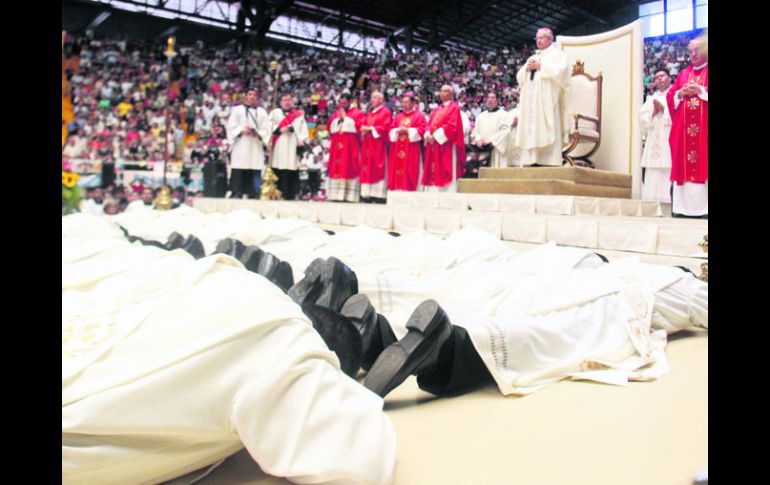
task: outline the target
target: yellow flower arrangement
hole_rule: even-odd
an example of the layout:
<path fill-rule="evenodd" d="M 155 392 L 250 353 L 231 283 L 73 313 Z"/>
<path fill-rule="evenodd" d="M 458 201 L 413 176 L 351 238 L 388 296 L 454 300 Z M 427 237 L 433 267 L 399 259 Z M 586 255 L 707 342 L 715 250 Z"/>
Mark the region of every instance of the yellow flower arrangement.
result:
<path fill-rule="evenodd" d="M 80 177 L 77 173 L 66 172 L 62 171 L 62 184 L 69 188 L 73 188 L 77 183 Z"/>

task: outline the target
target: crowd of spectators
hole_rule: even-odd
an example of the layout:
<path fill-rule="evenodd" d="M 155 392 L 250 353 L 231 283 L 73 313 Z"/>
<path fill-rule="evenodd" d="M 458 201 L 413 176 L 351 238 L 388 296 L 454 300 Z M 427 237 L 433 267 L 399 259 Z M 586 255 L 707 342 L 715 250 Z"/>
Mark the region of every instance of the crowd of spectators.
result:
<path fill-rule="evenodd" d="M 279 90 L 293 93 L 298 107 L 304 111 L 311 133 L 310 149 L 303 158 L 302 169 L 323 171 L 328 157 L 329 136 L 326 124 L 338 95 L 346 91 L 356 96 L 360 110 L 365 110 L 372 90 L 380 90 L 385 96 L 387 105 L 394 112 L 399 111 L 399 95 L 409 91 L 416 93 L 423 113 L 429 114 L 439 103 L 436 93 L 442 84 L 452 84 L 458 101 L 471 123 L 484 107 L 485 93 L 492 89 L 498 92 L 501 105 L 507 108 L 515 107 L 520 96 L 515 73 L 531 54 L 532 46 L 496 50 L 487 52 L 425 51 L 383 59 L 375 56 L 324 51 L 311 48 L 270 46 L 262 50 L 243 51 L 235 43 L 216 48 L 201 45 L 179 46 L 169 69 L 163 43 L 121 38 L 100 38 L 89 35 L 74 36 L 68 33 L 64 45 L 64 59 L 79 58 L 76 67 L 67 69 L 67 88 L 64 94 L 72 103 L 72 118 L 66 123 L 67 135 L 62 157 L 104 163 L 119 163 L 164 160 L 166 146 L 172 159 L 194 167 L 209 162 L 228 161 L 229 150 L 225 129 L 232 107 L 240 103 L 245 87 L 256 87 L 262 107 L 269 108 L 274 92 L 274 72 L 269 70 L 270 61 L 277 60 L 281 64 Z M 655 70 L 663 66 L 674 77 L 687 63 L 686 47 L 691 35 L 645 40 L 645 87 L 651 89 Z"/>
<path fill-rule="evenodd" d="M 660 69 L 666 70 L 672 79 L 676 79 L 678 73 L 688 65 L 688 58 L 687 49 L 688 43 L 696 36 L 692 34 L 683 34 L 679 35 L 647 39 L 644 44 L 645 74 L 644 81 L 644 85 L 646 89 L 645 96 L 654 93 L 655 89 L 654 74 Z"/>

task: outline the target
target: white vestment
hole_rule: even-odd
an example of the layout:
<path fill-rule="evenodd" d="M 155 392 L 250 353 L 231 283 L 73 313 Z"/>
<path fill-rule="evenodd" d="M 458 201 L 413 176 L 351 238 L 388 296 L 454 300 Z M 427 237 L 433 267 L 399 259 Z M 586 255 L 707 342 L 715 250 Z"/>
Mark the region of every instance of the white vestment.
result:
<path fill-rule="evenodd" d="M 224 254 L 195 260 L 183 250 L 168 251 L 131 244 L 104 226 L 89 231 L 88 224 L 103 224 L 87 216 L 63 221 L 63 274 L 73 281 L 62 292 L 62 483 L 159 483 L 219 462 L 244 447 L 267 474 L 286 477 L 297 483 L 391 483 L 394 471 L 396 438 L 392 425 L 382 410 L 383 400 L 341 372 L 336 354 L 330 352 L 299 307 L 273 284 Z M 92 244 L 88 249 L 81 246 L 90 237 Z"/>
<path fill-rule="evenodd" d="M 670 189 L 671 153 L 669 142 L 672 121 L 668 109 L 666 98 L 667 90 L 662 92 L 656 91 L 653 95 L 649 96 L 640 110 L 640 127 L 642 134 L 646 139 L 641 162 L 641 166 L 645 168 L 645 173 L 642 188 L 642 199 L 671 203 Z M 664 110 L 653 117 L 654 107 L 653 101 L 657 101 L 662 104 Z"/>
<path fill-rule="evenodd" d="M 234 169 L 245 169 L 260 170 L 265 166 L 265 157 L 264 146 L 269 143 L 270 127 L 266 111 L 262 107 L 250 108 L 244 105 L 234 107 L 227 123 L 227 138 L 232 147 L 230 165 Z M 257 132 L 246 136 L 240 136 L 246 126 Z"/>
<path fill-rule="evenodd" d="M 300 157 L 297 153 L 297 146 L 300 141 L 306 144 L 309 139 L 309 134 L 307 125 L 304 116 L 299 116 L 290 124 L 294 131 L 289 131 L 280 135 L 273 148 L 272 167 L 284 170 L 298 170 L 299 161 Z M 285 117 L 284 111 L 278 107 L 269 113 L 270 129 L 270 133 L 274 132 Z"/>
<path fill-rule="evenodd" d="M 565 136 L 569 130 L 569 116 L 567 112 L 570 78 L 569 66 L 566 54 L 552 43 L 547 49 L 537 52 L 533 57 L 541 63 L 541 68 L 535 72 L 533 79 L 525 64 L 517 72 L 517 78 L 520 88 L 520 117 L 516 139 L 516 145 L 522 149 L 521 160 L 522 165 L 531 165 L 536 163 L 540 165 L 562 166 L 562 152 Z"/>
<path fill-rule="evenodd" d="M 509 164 L 507 157 L 508 154 L 511 125 L 513 117 L 509 112 L 501 108 L 497 108 L 494 112 L 489 111 L 485 111 L 479 114 L 474 128 L 470 135 L 470 142 L 473 146 L 479 141 L 490 142 L 493 147 L 490 164 L 491 168 L 507 167 Z"/>
<path fill-rule="evenodd" d="M 409 233 L 394 239 L 386 231 L 360 226 L 330 237 L 305 221 L 285 220 L 286 227 L 278 228 L 279 219 L 237 229 L 237 224 L 253 224 L 242 217 L 239 222 L 228 215 L 230 232 L 246 234 L 252 229 L 261 233 L 259 247 L 290 263 L 297 281 L 313 259 L 335 256 L 347 264 L 357 275 L 359 291 L 369 297 L 375 308 L 387 318 L 398 338 L 406 334 L 405 324 L 414 309 L 423 301 L 432 297 L 443 306 L 453 323 L 467 329 L 475 347 L 504 394 L 527 394 L 565 378 L 586 379 L 621 385 L 629 381 L 659 378 L 667 369 L 665 351 L 666 333 L 691 327 L 708 327 L 708 285 L 677 268 L 639 263 L 631 259 L 604 264 L 590 250 L 545 244 L 525 252 L 512 249 L 498 238 L 478 229 L 463 228 L 444 239 L 424 232 Z M 158 213 L 148 226 L 157 230 L 165 224 L 165 233 L 184 227 L 215 227 L 200 221 L 226 215 L 206 214 L 204 219 L 191 210 L 174 217 L 176 210 Z M 120 223 L 131 230 L 125 215 Z M 280 237 L 266 235 L 275 230 Z M 209 248 L 215 242 L 203 240 Z"/>

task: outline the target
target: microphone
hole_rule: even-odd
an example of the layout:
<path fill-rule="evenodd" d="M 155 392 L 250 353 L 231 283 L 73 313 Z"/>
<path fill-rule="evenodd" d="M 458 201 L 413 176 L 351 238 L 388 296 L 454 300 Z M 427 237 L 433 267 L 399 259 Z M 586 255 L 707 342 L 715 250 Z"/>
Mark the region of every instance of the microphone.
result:
<path fill-rule="evenodd" d="M 538 50 L 536 50 L 536 54 L 529 59 L 534 60 L 532 59 L 539 61 L 539 57 L 540 51 Z M 537 71 L 534 70 L 530 71 L 530 79 L 531 81 L 535 79 L 534 78 L 536 72 Z"/>

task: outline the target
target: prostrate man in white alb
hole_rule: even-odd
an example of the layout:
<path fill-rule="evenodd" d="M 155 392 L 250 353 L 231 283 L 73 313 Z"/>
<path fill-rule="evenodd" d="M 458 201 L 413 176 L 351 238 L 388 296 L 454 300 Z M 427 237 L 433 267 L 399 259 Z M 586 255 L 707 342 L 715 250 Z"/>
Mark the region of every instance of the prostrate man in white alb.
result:
<path fill-rule="evenodd" d="M 62 221 L 62 478 L 64 483 L 160 483 L 217 463 L 244 447 L 264 472 L 300 483 L 348 483 L 379 484 L 392 482 L 395 461 L 396 439 L 391 422 L 382 410 L 383 400 L 343 373 L 337 356 L 329 350 L 299 306 L 266 278 L 251 272 L 230 256 L 219 254 L 197 260 L 182 250 L 171 251 L 128 243 L 117 227 L 100 218 L 79 215 Z"/>
<path fill-rule="evenodd" d="M 480 149 L 490 153 L 490 161 L 487 166 L 494 168 L 505 167 L 509 165 L 507 158 L 509 136 L 511 129 L 512 115 L 500 106 L 496 92 L 488 92 L 486 102 L 487 110 L 479 114 L 474 128 L 470 136 L 471 144 Z"/>
<path fill-rule="evenodd" d="M 272 160 L 272 167 L 278 178 L 278 188 L 285 200 L 294 200 L 299 192 L 299 162 L 301 157 L 299 153 L 309 140 L 308 128 L 302 111 L 293 107 L 293 95 L 288 93 L 282 95 L 280 99 L 280 107 L 273 110 L 269 115 L 269 119 L 272 130 L 273 155 Z"/>
<path fill-rule="evenodd" d="M 261 180 L 261 171 L 265 164 L 265 153 L 264 148 L 270 141 L 268 116 L 265 110 L 257 105 L 257 92 L 253 89 L 249 89 L 246 94 L 244 105 L 234 107 L 227 123 L 227 138 L 232 147 L 230 159 L 231 170 L 230 191 L 232 197 L 256 198 L 256 183 Z"/>
<path fill-rule="evenodd" d="M 667 105 L 666 96 L 671 84 L 671 79 L 665 70 L 661 69 L 655 73 L 656 92 L 649 96 L 640 110 L 640 127 L 642 134 L 646 139 L 641 164 L 644 171 L 641 198 L 647 200 L 654 200 L 666 203 L 671 203 L 670 185 L 671 161 L 671 152 L 669 142 L 672 121 Z"/>
<path fill-rule="evenodd" d="M 521 87 L 519 113 L 520 120 L 515 144 L 521 148 L 521 165 L 562 166 L 562 150 L 565 136 L 569 129 L 569 115 L 566 111 L 570 79 L 569 64 L 566 54 L 553 44 L 553 32 L 547 28 L 542 28 L 537 31 L 536 41 L 538 49 L 518 71 L 517 80 Z"/>

